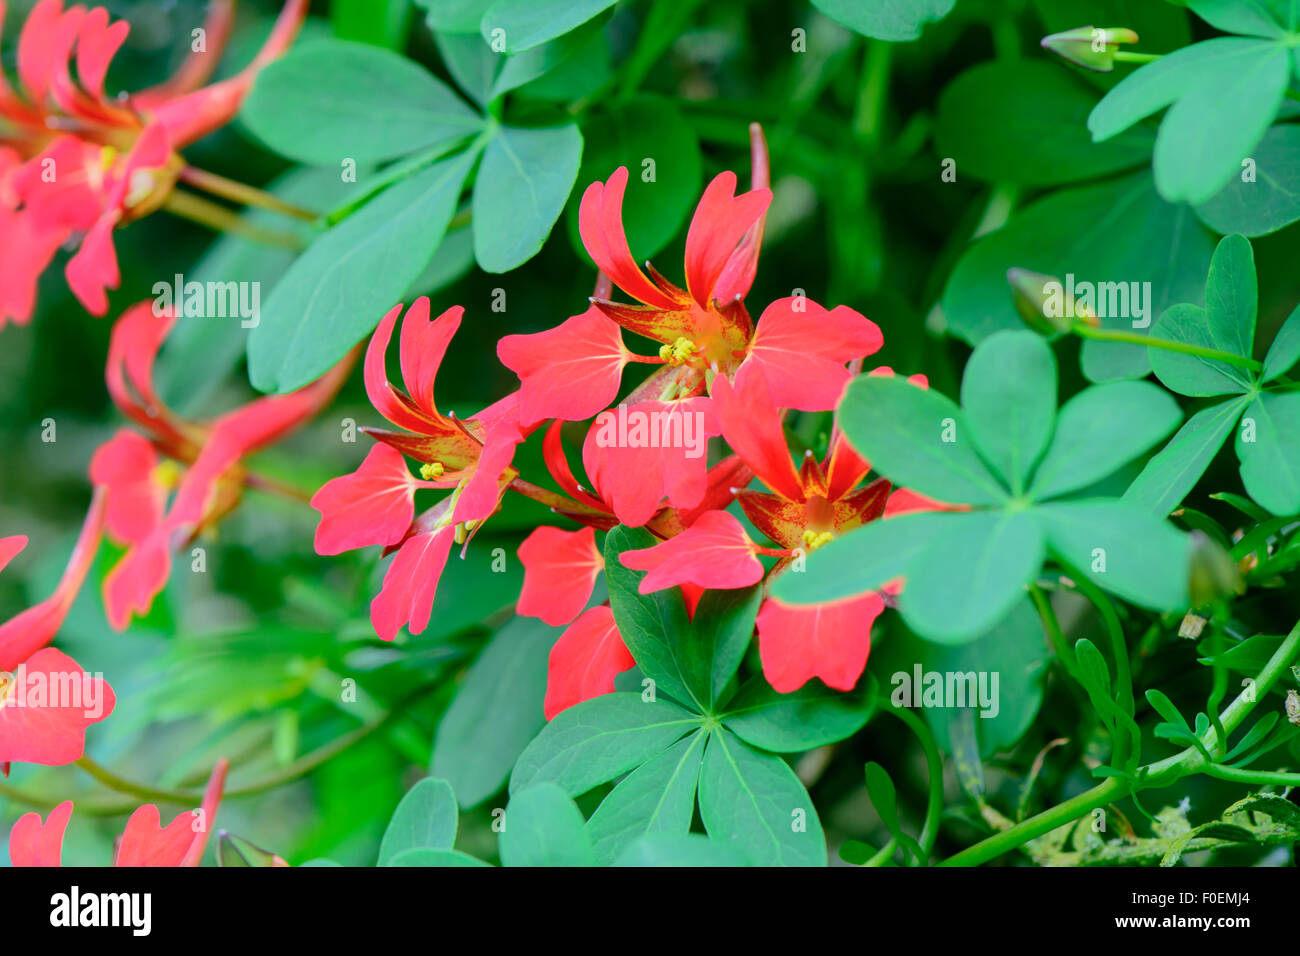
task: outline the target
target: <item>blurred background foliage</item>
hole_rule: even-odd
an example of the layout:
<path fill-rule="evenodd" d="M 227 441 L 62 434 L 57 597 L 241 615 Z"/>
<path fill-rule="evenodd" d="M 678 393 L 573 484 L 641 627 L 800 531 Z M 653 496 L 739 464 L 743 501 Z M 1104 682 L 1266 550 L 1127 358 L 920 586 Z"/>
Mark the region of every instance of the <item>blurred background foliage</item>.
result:
<path fill-rule="evenodd" d="M 1083 119 L 1113 75 L 1084 75 L 1038 49 L 1044 33 L 1085 24 L 1136 27 L 1146 50 L 1174 49 L 1208 30 L 1164 0 L 966 0 L 913 43 L 888 44 L 852 33 L 802 0 L 629 1 L 598 21 L 573 61 L 511 95 L 512 111 L 569 91 L 587 146 L 567 211 L 537 258 L 502 276 L 473 269 L 467 228 L 452 232 L 416 291 L 431 291 L 436 311 L 460 303 L 467 319 L 439 376 L 439 405 L 467 415 L 515 386 L 494 355 L 500 335 L 545 329 L 582 310 L 595 278 L 576 235 L 576 205 L 585 185 L 645 150 L 672 172 L 650 187 L 634 182 L 627 207 L 633 250 L 678 281 L 686 224 L 703 184 L 724 168 L 749 176 L 748 123 L 762 122 L 770 146 L 774 199 L 750 311 L 797 288 L 826 305 L 849 304 L 878 322 L 886 338 L 877 360 L 954 395 L 969 345 L 950 331 L 944 288 L 973 241 L 1065 184 L 1102 183 L 1022 242 L 1032 248 L 1077 240 L 1110 250 L 1114 278 L 1144 276 L 1163 206 L 1114 208 L 1115 185 L 1149 167 L 1150 131 L 1105 149 L 1089 145 Z M 547 511 L 514 499 L 444 577 L 429 630 L 389 646 L 375 639 L 366 615 L 384 566 L 375 550 L 322 559 L 311 548 L 315 511 L 252 491 L 206 547 L 206 573 L 192 573 L 183 554 L 151 614 L 120 635 L 107 627 L 95 579 L 78 600 L 58 643 L 88 669 L 103 672 L 119 696 L 115 715 L 89 732 L 89 753 L 123 777 L 167 789 L 195 790 L 219 755 L 234 761 L 231 787 L 287 782 L 224 802 L 219 825 L 298 863 L 322 855 L 353 865 L 373 863 L 384 825 L 405 788 L 431 770 L 453 781 L 462 803 L 461 849 L 494 859 L 491 813 L 515 755 L 541 726 L 546 654 L 558 631 L 510 614 L 522 575 L 513 548 Z M 30 547 L 0 578 L 0 613 L 6 616 L 47 595 L 61 571 L 89 499 L 87 462 L 120 423 L 106 396 L 102 373 L 111 321 L 90 318 L 67 293 L 60 264 L 46 273 L 32 323 L 0 332 L 0 532 L 29 534 Z M 925 766 L 913 739 L 885 717 L 848 741 L 798 759 L 834 849 L 847 838 L 887 840 L 862 785 L 862 763 L 871 759 L 893 769 L 907 826 L 924 807 Z M 159 213 L 117 233 L 123 283 L 113 298 L 112 317 L 176 273 L 263 281 L 263 301 L 287 257 Z M 187 319 L 221 325 L 178 329 L 158 368 L 164 395 L 180 410 L 208 416 L 252 397 L 243 363 L 244 331 L 235 319 Z M 262 471 L 307 490 L 357 466 L 370 440 L 343 441 L 347 422 L 378 424 L 357 374 L 321 417 L 258 459 Z M 181 61 L 205 8 L 201 0 L 108 0 L 109 11 L 133 25 L 108 87 L 133 90 L 160 80 Z M 426 1 L 315 3 L 304 37 L 337 35 L 399 49 L 451 83 L 447 57 L 426 23 Z M 64 860 L 102 864 L 136 800 L 98 788 L 78 769 L 16 766 L 5 786 L 77 803 Z M 1017 798 L 1026 765 L 1053 738 L 1072 735 L 1075 702 L 1058 682 L 1041 701 L 1036 671 L 1023 706 L 990 746 L 986 786 Z M 1290 227 L 1253 241 L 1261 279 L 1260 341 L 1266 343 L 1300 295 L 1300 231 Z M 186 151 L 192 164 L 254 185 L 270 185 L 291 169 L 237 122 Z M 1208 677 L 1191 642 L 1162 646 L 1143 666 L 1142 683 L 1159 680 L 1170 696 L 1203 694 Z M 926 654 L 892 614 L 878 621 L 870 669 L 886 688 L 891 671 Z M 243 0 L 222 73 L 245 63 L 278 9 L 275 0 Z M 1170 300 L 1197 298 L 1214 234 L 1184 215 L 1189 293 Z M 977 285 L 962 305 L 959 333 L 1011 307 L 1007 289 Z M 1278 594 L 1240 609 L 1261 628 L 1295 619 L 1295 597 Z M 296 171 L 288 194 L 326 208 L 336 175 Z M 31 3 L 15 0 L 4 26 L 3 61 L 12 76 L 18 27 Z M 1196 777 L 1192 803 L 1226 807 L 1237 789 Z M 798 441 L 824 447 L 828 418 L 804 414 L 792 422 Z M 1204 482 L 1208 490 L 1241 491 L 1233 462 L 1221 459 Z M 1062 397 L 1082 385 L 1074 343 L 1064 343 Z M 1067 791 L 1087 785 L 1078 760 L 1051 763 L 1063 776 L 1049 785 Z M 985 831 L 956 819 L 940 844 L 964 845 Z M 0 840 L 26 805 L 0 798 Z M 524 475 L 542 473 L 537 441 L 520 450 Z M 362 727 L 373 731 L 335 755 L 324 749 Z M 943 159 L 957 156 L 956 181 L 942 179 Z M 506 553 L 505 573 L 489 571 L 496 547 Z M 57 441 L 41 442 L 44 420 L 55 421 Z M 994 64 L 1000 72 L 984 81 L 966 74 Z M 96 578 L 117 558 L 106 545 Z M 505 311 L 490 308 L 496 290 L 505 290 Z M 347 680 L 355 681 L 355 701 L 340 699 Z M 190 805 L 163 805 L 164 821 Z"/>

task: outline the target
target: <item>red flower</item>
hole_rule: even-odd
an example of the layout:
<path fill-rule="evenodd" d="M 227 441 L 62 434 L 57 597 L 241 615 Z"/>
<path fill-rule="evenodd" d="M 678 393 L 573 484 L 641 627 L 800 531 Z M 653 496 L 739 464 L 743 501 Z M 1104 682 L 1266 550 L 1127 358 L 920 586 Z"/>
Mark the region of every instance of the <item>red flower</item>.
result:
<path fill-rule="evenodd" d="M 200 89 L 218 60 L 230 26 L 233 2 L 217 0 L 205 28 L 213 49 L 195 52 L 170 82 L 125 98 L 107 96 L 104 86 L 108 66 L 130 30 L 126 21 L 111 22 L 105 8 L 64 7 L 62 0 L 39 0 L 28 16 L 18 40 L 18 72 L 21 94 L 0 75 L 0 273 L 7 279 L 0 300 L 0 327 L 10 318 L 23 324 L 31 317 L 37 280 L 61 246 L 80 237 L 80 247 L 65 267 L 69 287 L 88 310 L 100 316 L 108 310 L 106 290 L 119 284 L 118 266 L 110 232 L 118 224 L 148 214 L 164 202 L 184 164 L 175 151 L 223 125 L 234 116 L 261 67 L 287 49 L 305 16 L 308 0 L 287 0 L 264 48 L 247 68 L 229 79 Z M 6 5 L 0 0 L 0 26 Z"/>
<path fill-rule="evenodd" d="M 403 625 L 418 634 L 427 626 L 437 585 L 454 543 L 465 543 L 498 508 L 501 496 L 517 474 L 511 465 L 515 449 L 526 435 L 519 425 L 519 395 L 514 393 L 465 421 L 439 412 L 434 397 L 435 380 L 450 341 L 460 325 L 463 309 L 457 305 L 431 321 L 428 297 L 420 297 L 403 318 L 399 355 L 404 392 L 388 381 L 386 369 L 387 349 L 403 305 L 396 305 L 380 323 L 368 345 L 365 360 L 365 384 L 370 401 L 381 415 L 404 431 L 369 428 L 363 430 L 381 443 L 353 474 L 330 480 L 311 500 L 321 516 L 316 539 L 317 553 L 329 554 L 378 544 L 398 551 L 371 606 L 371 621 L 381 639 L 392 640 Z M 453 494 L 412 521 L 415 491 L 422 488 L 454 489 Z M 420 481 L 409 474 L 403 455 L 420 462 Z"/>
<path fill-rule="evenodd" d="M 116 698 L 104 679 L 85 673 L 74 660 L 56 649 L 50 648 L 94 560 L 104 523 L 105 507 L 103 492 L 96 493 L 61 581 L 51 596 L 0 625 L 0 767 L 14 761 L 63 766 L 83 755 L 86 728 L 110 715 Z M 0 539 L 0 570 L 22 549 L 28 540 L 21 535 Z"/>
<path fill-rule="evenodd" d="M 746 588 L 762 579 L 765 570 L 755 555 L 768 551 L 753 543 L 736 517 L 724 511 L 712 511 L 703 515 L 686 530 L 662 543 L 646 549 L 624 552 L 621 563 L 630 568 L 649 572 L 641 582 L 638 590 L 643 594 L 687 583 L 706 589 Z"/>
<path fill-rule="evenodd" d="M 518 614 L 539 618 L 551 626 L 561 626 L 569 623 L 582 611 L 590 597 L 596 579 L 604 568 L 604 558 L 595 545 L 595 529 L 590 527 L 574 532 L 543 526 L 532 531 L 517 550 L 524 567 L 524 582 L 516 609 Z"/>
<path fill-rule="evenodd" d="M 150 303 L 140 303 L 127 310 L 115 325 L 110 340 L 106 376 L 109 393 L 122 413 L 149 434 L 148 438 L 124 429 L 97 450 L 90 467 L 91 482 L 108 490 L 108 530 L 111 537 L 129 548 L 104 581 L 104 601 L 110 624 L 119 630 L 127 626 L 133 614 L 146 614 L 170 576 L 172 550 L 214 525 L 240 502 L 244 486 L 256 480 L 241 463 L 244 458 L 277 441 L 316 414 L 331 399 L 347 375 L 353 360 L 350 356 L 317 381 L 293 393 L 260 398 L 205 423 L 183 419 L 164 405 L 152 384 L 155 358 L 175 319 L 171 313 L 156 314 Z M 170 461 L 160 463 L 159 453 Z"/>
<path fill-rule="evenodd" d="M 636 664 L 620 636 L 609 605 L 601 605 L 585 611 L 565 630 L 551 650 L 548 663 L 548 681 L 544 709 L 546 719 L 550 720 L 568 708 L 584 701 L 613 691 L 615 676 Z"/>
<path fill-rule="evenodd" d="M 161 827 L 158 808 L 153 804 L 141 806 L 130 816 L 118 845 L 113 865 L 119 867 L 194 867 L 199 865 L 218 812 L 229 764 L 222 758 L 216 764 L 209 780 L 200 809 L 181 813 L 165 828 Z M 73 801 L 65 801 L 54 808 L 44 822 L 35 811 L 23 815 L 10 830 L 9 848 L 11 862 L 14 867 L 59 867 L 66 828 L 73 810 Z"/>

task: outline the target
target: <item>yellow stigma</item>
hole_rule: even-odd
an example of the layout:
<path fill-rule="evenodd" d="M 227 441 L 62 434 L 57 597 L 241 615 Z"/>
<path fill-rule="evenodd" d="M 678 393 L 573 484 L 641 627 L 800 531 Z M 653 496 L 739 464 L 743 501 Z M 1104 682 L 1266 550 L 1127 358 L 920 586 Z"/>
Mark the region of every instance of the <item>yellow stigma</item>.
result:
<path fill-rule="evenodd" d="M 113 145 L 106 145 L 101 148 L 100 165 L 102 171 L 108 171 L 114 164 L 118 156 L 118 151 Z"/>
<path fill-rule="evenodd" d="M 442 477 L 445 471 L 444 467 L 439 461 L 422 465 L 420 471 L 421 478 L 427 481 Z"/>
<path fill-rule="evenodd" d="M 803 533 L 803 541 L 805 546 L 805 550 L 810 552 L 822 546 L 828 542 L 834 539 L 834 534 L 829 531 L 818 532 L 811 530 L 805 530 Z"/>
<path fill-rule="evenodd" d="M 165 459 L 155 467 L 154 477 L 160 486 L 166 489 L 171 489 L 177 486 L 181 479 L 183 472 L 179 464 L 171 459 Z"/>
<path fill-rule="evenodd" d="M 696 344 L 685 337 L 679 337 L 674 343 L 661 346 L 659 353 L 660 357 L 668 364 L 672 366 L 678 366 L 688 363 L 698 351 Z"/>

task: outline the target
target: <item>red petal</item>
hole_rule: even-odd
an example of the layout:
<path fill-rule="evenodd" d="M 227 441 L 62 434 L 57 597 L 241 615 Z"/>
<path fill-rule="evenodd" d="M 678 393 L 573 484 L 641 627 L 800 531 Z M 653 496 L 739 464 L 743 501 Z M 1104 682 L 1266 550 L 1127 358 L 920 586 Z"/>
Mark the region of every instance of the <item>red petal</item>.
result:
<path fill-rule="evenodd" d="M 635 662 L 623 642 L 615 624 L 612 611 L 606 604 L 588 610 L 569 626 L 553 646 L 548 660 L 548 681 L 544 707 L 545 716 L 548 721 L 570 707 L 587 700 L 613 691 L 616 675 L 634 666 Z"/>
<path fill-rule="evenodd" d="M 439 417 L 434 399 L 434 388 L 437 374 L 451 340 L 459 329 L 464 311 L 463 307 L 453 306 L 435 319 L 430 319 L 430 300 L 422 296 L 414 302 L 403 320 L 400 343 L 400 365 L 407 393 L 417 406 L 431 417 Z"/>
<path fill-rule="evenodd" d="M 802 484 L 791 460 L 778 409 L 773 402 L 763 372 L 756 368 L 733 387 L 722 375 L 714 378 L 712 394 L 723 436 L 750 469 L 772 490 L 789 501 L 800 502 L 805 500 Z"/>
<path fill-rule="evenodd" d="M 632 257 L 622 222 L 622 205 L 628 177 L 627 168 L 620 166 L 605 183 L 594 182 L 584 191 L 579 210 L 579 230 L 587 251 L 599 269 L 624 291 L 637 300 L 660 309 L 671 309 L 675 307 L 674 301 L 657 288 L 641 271 Z"/>
<path fill-rule="evenodd" d="M 133 615 L 147 615 L 154 598 L 165 586 L 171 571 L 171 557 L 166 524 L 160 526 L 143 541 L 131 547 L 105 578 L 103 584 L 103 601 L 110 626 L 119 631 L 125 629 Z"/>
<path fill-rule="evenodd" d="M 64 13 L 61 0 L 40 0 L 29 13 L 19 37 L 17 63 L 19 77 L 33 105 L 39 108 L 44 105 L 50 84 L 57 71 L 63 68 L 67 54 L 85 11 L 75 6 Z"/>
<path fill-rule="evenodd" d="M 8 695 L 0 709 L 0 763 L 11 761 L 56 766 L 72 763 L 83 755 L 86 728 L 106 718 L 115 707 L 115 696 L 106 681 L 83 671 L 73 659 L 53 647 L 38 651 L 23 663 L 13 677 L 13 685 L 0 692 Z"/>
<path fill-rule="evenodd" d="M 66 829 L 73 809 L 73 802 L 68 799 L 51 810 L 48 818 L 43 822 L 38 813 L 30 812 L 20 817 L 11 830 L 9 841 L 9 852 L 12 865 L 16 867 L 60 867 L 62 846 Z"/>
<path fill-rule="evenodd" d="M 413 520 L 415 482 L 401 453 L 384 444 L 376 444 L 355 472 L 330 480 L 318 490 L 311 500 L 311 506 L 322 514 L 315 535 L 315 549 L 318 554 L 331 555 L 372 545 L 389 545 L 400 541 Z"/>
<path fill-rule="evenodd" d="M 116 254 L 112 239 L 112 231 L 121 217 L 119 210 L 112 209 L 100 217 L 86 234 L 78 251 L 68 262 L 65 268 L 65 275 L 70 289 L 84 307 L 94 315 L 103 316 L 108 310 L 107 289 L 116 289 L 121 282 Z"/>
<path fill-rule="evenodd" d="M 771 201 L 771 190 L 759 189 L 735 197 L 736 175 L 729 171 L 723 171 L 708 185 L 698 205 L 688 232 L 685 253 L 685 273 L 690 294 L 702 308 L 708 308 L 716 286 L 738 244 L 766 211 Z"/>
<path fill-rule="evenodd" d="M 369 343 L 364 362 L 364 377 L 367 394 L 373 406 L 389 421 L 402 428 L 422 434 L 438 424 L 441 417 L 435 411 L 432 417 L 405 401 L 388 381 L 385 364 L 387 350 L 396 321 L 402 310 L 401 303 L 389 311 L 380 322 Z M 413 304 L 408 315 L 414 313 L 418 321 L 421 311 L 427 318 L 428 300 L 423 296 Z"/>
<path fill-rule="evenodd" d="M 574 532 L 545 526 L 534 529 L 518 548 L 518 555 L 524 566 L 524 582 L 516 609 L 517 614 L 539 618 L 551 626 L 561 626 L 570 622 L 580 613 L 590 598 L 595 581 L 605 566 L 603 557 L 595 545 L 595 529 L 587 528 Z"/>
<path fill-rule="evenodd" d="M 620 558 L 626 567 L 649 572 L 640 584 L 639 591 L 644 594 L 687 583 L 708 589 L 742 588 L 754 584 L 763 577 L 764 568 L 754 555 L 754 545 L 737 519 L 726 511 L 713 511 L 703 515 L 687 530 L 663 543 L 646 549 L 624 552 Z"/>
<path fill-rule="evenodd" d="M 707 438 L 719 434 L 711 401 L 703 396 L 674 402 L 647 401 L 598 415 L 584 440 L 583 459 L 588 474 L 601 496 L 625 525 L 642 526 L 656 513 L 665 494 L 674 507 L 689 509 L 698 505 L 708 489 Z"/>
<path fill-rule="evenodd" d="M 92 483 L 105 488 L 107 495 L 106 527 L 113 538 L 122 543 L 139 543 L 162 521 L 166 490 L 154 479 L 158 459 L 151 442 L 129 429 L 121 429 L 112 439 L 99 447 L 92 458 L 89 473 Z"/>
<path fill-rule="evenodd" d="M 845 363 L 878 351 L 884 342 L 876 324 L 844 305 L 829 311 L 811 300 L 802 297 L 777 299 L 764 310 L 749 346 L 748 354 L 738 373 L 738 379 L 746 375 L 748 369 L 761 368 L 768 382 L 773 402 L 780 407 L 812 411 L 833 409 L 850 377 Z"/>
<path fill-rule="evenodd" d="M 129 33 L 129 22 L 121 20 L 110 23 L 108 12 L 101 6 L 90 10 L 81 28 L 77 41 L 77 72 L 83 89 L 97 100 L 104 97 L 104 82 L 109 65 Z"/>
<path fill-rule="evenodd" d="M 780 693 L 794 692 L 815 676 L 834 689 L 848 692 L 856 685 L 865 667 L 869 653 L 872 624 L 885 607 L 879 594 L 871 592 L 859 597 L 834 603 L 806 606 L 790 606 L 769 597 L 764 603 L 757 618 L 760 655 L 765 676 L 770 685 Z"/>
<path fill-rule="evenodd" d="M 0 538 L 0 570 L 3 570 L 12 559 L 26 547 L 29 539 L 24 535 L 14 535 Z"/>
<path fill-rule="evenodd" d="M 453 512 L 453 523 L 482 521 L 490 516 L 496 509 L 504 490 L 502 485 L 516 448 L 523 438 L 516 421 L 502 419 L 493 424 L 484 437 L 484 443 L 470 479 L 464 485 Z"/>
<path fill-rule="evenodd" d="M 599 308 L 593 306 L 582 314 L 570 318 L 556 328 L 535 334 L 506 336 L 498 342 L 497 353 L 502 363 L 520 377 L 520 422 L 526 426 L 551 418 L 574 421 L 585 420 L 608 406 L 617 396 L 628 354 L 623 344 L 620 327 L 604 315 Z"/>
<path fill-rule="evenodd" d="M 403 543 L 386 572 L 381 590 L 371 603 L 371 620 L 376 633 L 384 640 L 393 640 L 404 624 L 412 634 L 422 633 L 429 621 L 439 579 L 449 556 L 455 533 L 454 525 L 448 524 L 436 530 L 412 536 Z"/>

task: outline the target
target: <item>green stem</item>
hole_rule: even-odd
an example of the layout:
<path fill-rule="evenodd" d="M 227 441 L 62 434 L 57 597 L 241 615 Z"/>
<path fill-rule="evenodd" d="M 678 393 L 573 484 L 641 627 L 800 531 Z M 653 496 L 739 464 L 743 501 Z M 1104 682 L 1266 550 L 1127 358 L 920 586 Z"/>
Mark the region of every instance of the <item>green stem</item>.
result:
<path fill-rule="evenodd" d="M 218 232 L 228 233 L 261 244 L 298 251 L 304 247 L 304 243 L 296 235 L 261 228 L 246 221 L 235 211 L 192 194 L 174 189 L 161 207 L 172 214 L 204 225 Z"/>
<path fill-rule="evenodd" d="M 920 741 L 926 758 L 928 773 L 928 797 L 925 821 L 918 842 L 925 855 L 923 863 L 927 863 L 937 839 L 943 805 L 943 759 L 933 735 L 925 723 L 908 709 L 895 707 L 884 700 L 881 708 L 908 726 Z"/>
<path fill-rule="evenodd" d="M 1162 58 L 1165 54 L 1144 53 L 1132 51 L 1117 50 L 1112 55 L 1115 62 L 1149 63 Z"/>
<path fill-rule="evenodd" d="M 1262 369 L 1262 364 L 1257 360 L 1218 350 L 1126 331 L 1097 328 L 1083 323 L 1074 323 L 1073 330 L 1082 337 L 1096 340 L 1152 347 L 1213 360 L 1256 371 Z"/>
<path fill-rule="evenodd" d="M 858 100 L 853 123 L 853 130 L 856 138 L 869 145 L 874 145 L 879 139 L 889 82 L 893 44 L 875 39 L 868 41 L 865 48 L 863 68 Z"/>
<path fill-rule="evenodd" d="M 216 174 L 187 165 L 180 170 L 179 179 L 214 195 L 246 205 L 267 209 L 311 223 L 317 219 L 316 213 L 288 202 L 268 192 Z"/>
<path fill-rule="evenodd" d="M 76 765 L 109 789 L 135 797 L 146 802 L 165 802 L 186 805 L 198 805 L 202 800 L 202 793 L 159 789 L 127 781 L 96 762 L 88 756 L 84 755 L 76 761 Z"/>
<path fill-rule="evenodd" d="M 993 835 L 941 862 L 940 866 L 975 866 L 991 860 L 1124 795 L 1128 782 L 1112 776 L 1099 785 L 1021 823 Z M 1266 771 L 1246 771 L 1208 763 L 1198 747 L 1193 746 L 1141 769 L 1132 780 L 1134 791 L 1167 786 L 1190 773 L 1201 772 L 1237 782 L 1287 784 L 1300 783 L 1300 776 Z M 1300 653 L 1300 622 L 1296 623 L 1279 647 L 1262 668 L 1250 689 L 1242 691 L 1221 714 L 1220 721 L 1225 734 L 1230 734 L 1244 721 Z M 1223 741 L 1217 741 L 1218 731 L 1212 726 L 1202 739 L 1202 746 L 1211 752 Z"/>

